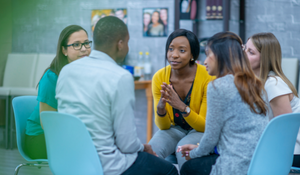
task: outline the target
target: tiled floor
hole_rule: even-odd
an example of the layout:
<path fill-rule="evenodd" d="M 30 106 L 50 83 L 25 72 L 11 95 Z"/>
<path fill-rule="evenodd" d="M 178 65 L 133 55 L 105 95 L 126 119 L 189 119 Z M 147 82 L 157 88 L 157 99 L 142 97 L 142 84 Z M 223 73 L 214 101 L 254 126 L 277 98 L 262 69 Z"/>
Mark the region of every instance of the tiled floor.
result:
<path fill-rule="evenodd" d="M 26 162 L 24 158 L 20 155 L 17 149 L 9 150 L 7 150 L 2 147 L 0 149 L 0 174 L 3 175 L 13 175 L 14 173 L 15 168 L 20 164 Z M 39 169 L 35 167 L 27 167 L 25 166 L 20 168 L 18 175 L 53 175 L 50 170 L 49 167 L 43 167 L 40 169 Z"/>
<path fill-rule="evenodd" d="M 20 164 L 22 163 L 26 163 L 25 159 L 21 156 L 17 148 L 15 147 L 13 150 L 9 149 L 5 149 L 4 146 L 3 136 L 5 135 L 3 133 L 4 129 L 2 125 L 0 128 L 0 175 L 13 175 L 14 173 L 15 168 Z M 40 169 L 39 169 L 35 167 L 28 167 L 24 166 L 26 167 L 21 167 L 18 174 L 21 175 L 53 175 L 50 170 L 49 167 L 44 167 Z"/>
<path fill-rule="evenodd" d="M 20 154 L 17 148 L 12 149 L 14 150 L 6 149 L 4 148 L 3 137 L 3 128 L 0 127 L 0 175 L 13 175 L 15 169 L 19 164 L 27 162 L 25 160 Z M 35 167 L 28 167 L 24 166 L 26 167 L 21 167 L 18 174 L 21 175 L 53 175 L 51 172 L 49 167 L 43 167 L 40 169 L 39 169 Z M 300 175 L 300 173 L 298 174 L 294 174 L 290 173 L 289 175 Z"/>

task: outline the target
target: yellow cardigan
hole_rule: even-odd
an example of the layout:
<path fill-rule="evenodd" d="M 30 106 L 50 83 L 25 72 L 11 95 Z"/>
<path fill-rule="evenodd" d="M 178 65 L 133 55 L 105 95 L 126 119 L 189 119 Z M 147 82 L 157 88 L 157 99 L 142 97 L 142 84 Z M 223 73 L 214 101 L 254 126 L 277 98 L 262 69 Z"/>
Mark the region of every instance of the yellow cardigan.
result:
<path fill-rule="evenodd" d="M 186 121 L 192 128 L 199 132 L 204 132 L 205 128 L 205 124 L 207 105 L 206 95 L 207 91 L 207 87 L 208 83 L 212 80 L 212 76 L 207 73 L 205 66 L 197 64 L 197 69 L 194 82 L 193 87 L 191 94 L 190 108 L 191 110 L 190 114 L 186 117 L 184 117 Z M 161 97 L 161 86 L 163 82 L 170 84 L 171 67 L 170 65 L 157 71 L 154 75 L 152 81 L 152 91 L 154 100 L 155 122 L 158 128 L 162 130 L 170 129 L 171 124 L 175 126 L 174 120 L 174 116 L 172 107 L 166 102 L 166 112 L 167 110 L 166 116 L 162 117 L 157 115 L 157 106 L 159 101 Z"/>

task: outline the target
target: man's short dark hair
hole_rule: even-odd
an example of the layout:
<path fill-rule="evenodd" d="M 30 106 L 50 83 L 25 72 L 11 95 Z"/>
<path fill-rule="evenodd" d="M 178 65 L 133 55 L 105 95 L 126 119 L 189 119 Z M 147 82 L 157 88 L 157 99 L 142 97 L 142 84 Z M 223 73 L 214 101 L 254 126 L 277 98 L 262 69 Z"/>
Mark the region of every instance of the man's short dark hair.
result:
<path fill-rule="evenodd" d="M 95 46 L 102 46 L 109 45 L 117 41 L 125 38 L 128 34 L 128 30 L 126 25 L 123 21 L 116 17 L 112 16 L 106 16 L 108 17 L 101 18 L 97 23 L 94 30 L 93 37 L 93 41 Z"/>

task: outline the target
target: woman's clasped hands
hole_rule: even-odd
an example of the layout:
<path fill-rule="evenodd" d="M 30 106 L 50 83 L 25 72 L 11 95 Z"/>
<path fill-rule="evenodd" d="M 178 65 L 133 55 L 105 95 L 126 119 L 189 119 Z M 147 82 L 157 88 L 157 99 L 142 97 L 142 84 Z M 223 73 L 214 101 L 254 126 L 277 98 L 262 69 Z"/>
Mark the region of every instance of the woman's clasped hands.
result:
<path fill-rule="evenodd" d="M 165 108 L 165 104 L 167 103 L 173 107 L 174 108 L 179 110 L 183 112 L 185 110 L 186 106 L 180 99 L 180 98 L 173 88 L 174 87 L 170 84 L 168 85 L 167 83 L 163 82 L 162 86 L 161 84 L 162 89 L 160 90 L 161 94 L 161 98 L 159 102 L 158 107 L 162 109 Z"/>

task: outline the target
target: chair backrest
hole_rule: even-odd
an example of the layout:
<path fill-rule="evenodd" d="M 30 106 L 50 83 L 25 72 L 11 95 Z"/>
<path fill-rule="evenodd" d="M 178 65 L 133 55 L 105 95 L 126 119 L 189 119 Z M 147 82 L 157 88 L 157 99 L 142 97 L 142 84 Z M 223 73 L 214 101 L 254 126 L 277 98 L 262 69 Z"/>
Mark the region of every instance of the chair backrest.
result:
<path fill-rule="evenodd" d="M 40 54 L 42 53 L 38 54 L 36 67 L 35 72 L 34 80 L 33 83 L 33 87 L 36 87 L 39 82 L 45 71 L 50 65 L 55 56 L 55 54 Z"/>
<path fill-rule="evenodd" d="M 296 58 L 283 58 L 282 61 L 282 68 L 283 72 L 285 75 L 291 82 L 294 86 L 296 89 L 298 86 L 298 59 Z"/>
<path fill-rule="evenodd" d="M 263 175 L 267 174 L 278 175 L 289 174 L 290 169 L 292 164 L 294 149 L 299 128 L 300 124 L 300 113 L 292 113 L 290 114 L 286 114 L 273 118 L 269 123 L 262 134 L 254 152 L 248 171 L 248 175 Z"/>
<path fill-rule="evenodd" d="M 53 174 L 60 175 L 70 174 L 75 175 L 89 174 L 90 175 L 99 175 L 103 174 L 102 166 L 98 155 L 96 149 L 94 145 L 91 137 L 84 123 L 78 118 L 73 115 L 47 111 L 41 113 L 41 117 L 44 129 L 48 158 L 49 165 L 51 170 Z"/>
<path fill-rule="evenodd" d="M 34 160 L 28 157 L 24 151 L 25 133 L 27 119 L 31 114 L 34 110 L 35 107 L 38 103 L 39 102 L 35 99 L 38 97 L 34 96 L 17 96 L 19 97 L 15 97 L 12 101 L 13 110 L 14 112 L 16 129 L 17 143 L 18 149 L 20 153 L 24 158 L 25 160 L 30 161 L 46 161 L 46 159 L 34 159 Z"/>
<path fill-rule="evenodd" d="M 16 53 L 10 53 L 7 60 L 4 74 L 3 83 L 3 87 L 32 87 L 33 83 L 34 75 L 37 59 L 37 54 L 28 54 L 24 53 L 20 54 Z"/>

